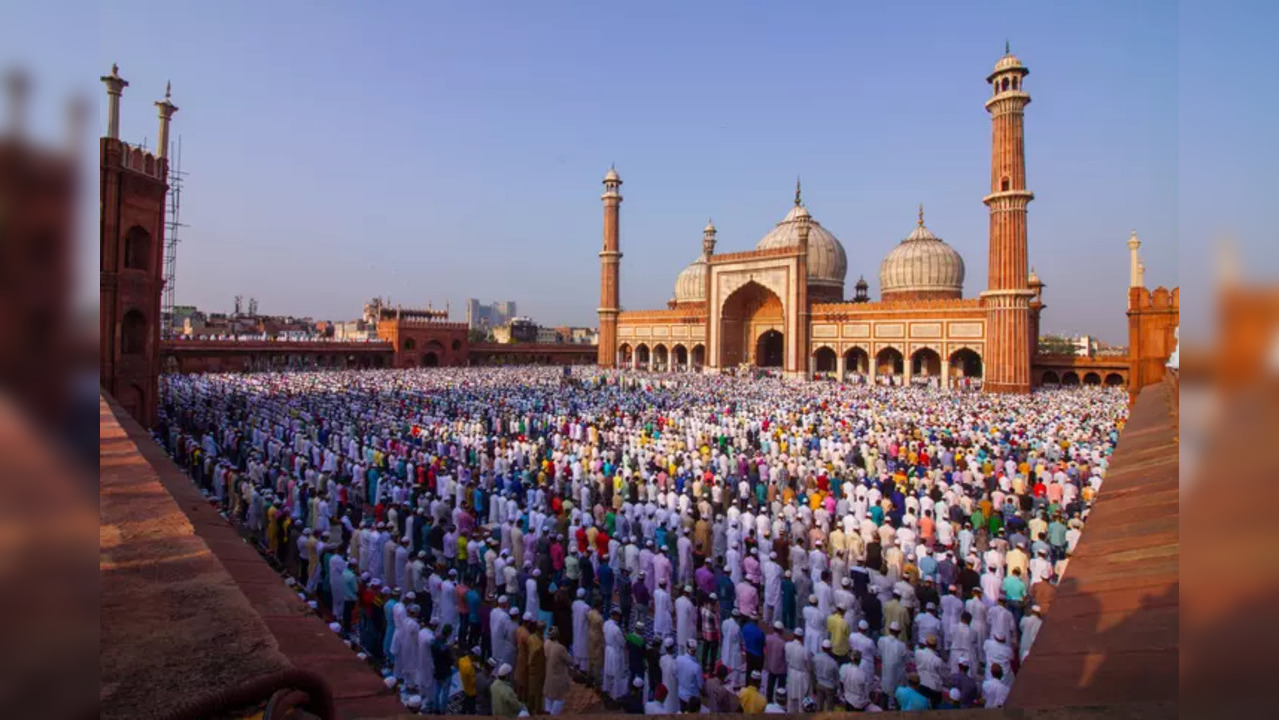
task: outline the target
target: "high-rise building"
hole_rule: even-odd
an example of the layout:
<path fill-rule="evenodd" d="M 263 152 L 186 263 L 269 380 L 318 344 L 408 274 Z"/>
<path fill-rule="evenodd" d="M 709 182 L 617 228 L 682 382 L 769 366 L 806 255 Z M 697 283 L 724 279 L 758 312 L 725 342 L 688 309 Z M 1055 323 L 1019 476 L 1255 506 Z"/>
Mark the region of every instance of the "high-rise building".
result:
<path fill-rule="evenodd" d="M 477 298 L 470 298 L 467 302 L 467 324 L 470 329 L 490 329 L 506 324 L 517 316 L 516 304 L 514 300 L 502 301 L 496 301 L 487 305 L 481 303 Z"/>

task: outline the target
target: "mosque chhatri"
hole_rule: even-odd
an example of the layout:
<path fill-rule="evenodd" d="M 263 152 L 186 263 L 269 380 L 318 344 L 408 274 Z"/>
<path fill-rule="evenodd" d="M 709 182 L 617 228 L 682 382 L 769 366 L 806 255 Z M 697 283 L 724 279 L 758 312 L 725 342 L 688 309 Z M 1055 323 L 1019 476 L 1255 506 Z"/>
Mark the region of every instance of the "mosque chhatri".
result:
<path fill-rule="evenodd" d="M 963 297 L 965 263 L 959 253 L 925 226 L 922 206 L 916 228 L 886 255 L 880 267 L 881 298 L 872 302 L 865 279 L 858 279 L 851 300 L 845 294 L 847 255 L 838 238 L 808 213 L 797 182 L 793 208 L 750 251 L 716 254 L 716 228 L 709 223 L 704 230 L 701 256 L 680 273 L 667 309 L 624 311 L 619 310 L 621 177 L 611 168 L 603 180 L 604 219 L 598 361 L 599 366 L 719 372 L 745 365 L 778 369 L 790 377 L 809 377 L 816 373 L 859 373 L 873 382 L 887 375 L 907 383 L 926 377 L 947 387 L 979 377 L 986 392 L 1029 392 L 1042 303 L 1043 284 L 1028 267 L 1026 208 L 1035 195 L 1026 187 L 1023 116 L 1030 99 L 1022 83 L 1030 71 L 1011 53 L 1004 54 L 987 78 L 993 93 L 985 103 L 993 124 L 990 190 L 983 200 L 989 209 L 989 285 L 978 297 Z"/>

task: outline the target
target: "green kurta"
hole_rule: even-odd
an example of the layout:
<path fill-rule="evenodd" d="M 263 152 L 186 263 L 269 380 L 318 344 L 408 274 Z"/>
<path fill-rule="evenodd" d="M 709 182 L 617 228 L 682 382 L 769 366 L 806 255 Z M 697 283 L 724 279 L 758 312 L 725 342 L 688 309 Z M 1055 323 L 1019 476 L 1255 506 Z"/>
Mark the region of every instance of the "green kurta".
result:
<path fill-rule="evenodd" d="M 490 689 L 492 706 L 492 711 L 495 716 L 517 717 L 522 706 L 514 690 L 506 680 L 499 679 L 494 681 Z"/>

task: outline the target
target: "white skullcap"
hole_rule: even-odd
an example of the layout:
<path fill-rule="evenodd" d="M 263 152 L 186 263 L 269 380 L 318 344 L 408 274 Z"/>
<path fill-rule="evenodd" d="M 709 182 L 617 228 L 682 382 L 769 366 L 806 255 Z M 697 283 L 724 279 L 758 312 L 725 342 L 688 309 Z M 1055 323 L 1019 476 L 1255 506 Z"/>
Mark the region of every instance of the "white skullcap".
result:
<path fill-rule="evenodd" d="M 497 677 L 504 677 L 508 675 L 512 672 L 512 668 L 510 664 L 504 662 L 497 670 Z"/>

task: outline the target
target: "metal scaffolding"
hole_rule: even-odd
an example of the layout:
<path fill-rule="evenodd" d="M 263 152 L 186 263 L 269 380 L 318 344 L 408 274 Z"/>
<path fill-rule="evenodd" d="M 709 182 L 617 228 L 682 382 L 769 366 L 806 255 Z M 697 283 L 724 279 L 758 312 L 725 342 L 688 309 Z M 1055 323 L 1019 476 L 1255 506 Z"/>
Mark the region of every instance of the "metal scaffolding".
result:
<path fill-rule="evenodd" d="M 174 314 L 176 281 L 176 250 L 179 239 L 179 228 L 186 226 L 180 221 L 181 196 L 186 173 L 181 170 L 182 141 L 179 135 L 175 148 L 171 145 L 169 156 L 173 161 L 169 167 L 168 188 L 166 202 L 166 213 L 163 286 L 161 316 L 162 320 L 162 337 L 167 338 L 174 336 Z"/>

